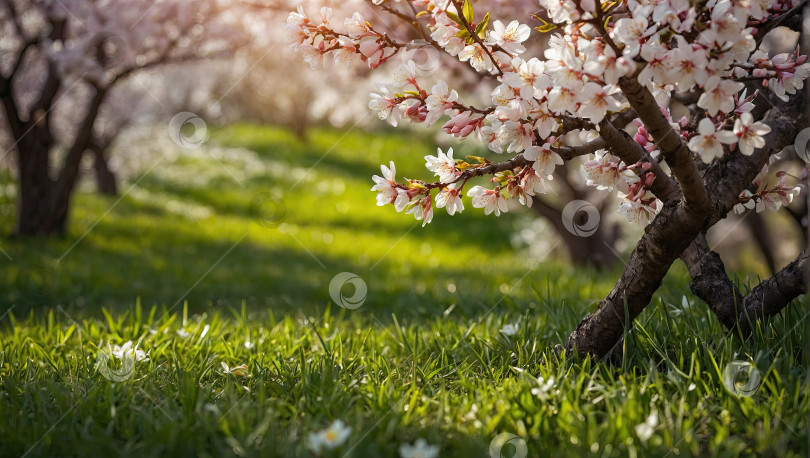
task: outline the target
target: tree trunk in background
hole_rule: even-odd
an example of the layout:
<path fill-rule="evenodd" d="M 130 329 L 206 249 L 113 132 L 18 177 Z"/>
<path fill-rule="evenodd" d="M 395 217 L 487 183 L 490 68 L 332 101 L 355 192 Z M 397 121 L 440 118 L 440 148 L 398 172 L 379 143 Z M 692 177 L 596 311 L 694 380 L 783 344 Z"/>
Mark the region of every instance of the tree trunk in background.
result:
<path fill-rule="evenodd" d="M 17 208 L 18 212 L 16 233 L 20 235 L 42 235 L 51 233 L 51 214 L 49 210 L 52 205 L 53 197 L 54 183 L 49 174 L 49 159 L 51 146 L 50 131 L 43 125 L 34 124 L 27 129 L 28 134 L 19 139 L 16 147 L 19 170 L 19 195 Z"/>
<path fill-rule="evenodd" d="M 93 166 L 95 174 L 97 189 L 99 193 L 113 196 L 118 194 L 118 186 L 116 177 L 109 167 L 105 151 L 107 149 L 104 144 L 94 142 L 89 149 L 93 156 Z"/>
<path fill-rule="evenodd" d="M 32 121 L 23 125 L 29 128 L 15 132 L 17 155 L 19 166 L 19 182 L 18 217 L 16 234 L 30 236 L 53 235 L 63 235 L 66 231 L 71 197 L 78 181 L 81 159 L 93 140 L 93 126 L 107 91 L 103 89 L 97 89 L 83 118 L 76 137 L 68 151 L 63 165 L 56 180 L 51 179 L 49 160 L 53 142 L 51 133 L 46 115 L 39 116 L 35 115 Z"/>
<path fill-rule="evenodd" d="M 587 237 L 579 236 L 572 233 L 564 226 L 562 219 L 562 211 L 549 204 L 540 198 L 535 197 L 532 207 L 538 214 L 552 224 L 559 237 L 562 239 L 572 263 L 577 266 L 588 266 L 598 269 L 614 267 L 620 259 L 613 250 L 616 242 L 620 236 L 618 227 L 614 227 L 610 230 L 606 229 L 605 225 L 599 225 L 594 233 Z"/>
<path fill-rule="evenodd" d="M 767 227 L 764 218 L 758 213 L 750 210 L 750 214 L 743 216 L 745 218 L 752 235 L 763 256 L 770 273 L 772 276 L 776 271 L 776 267 L 775 250 L 773 241 L 770 232 Z"/>

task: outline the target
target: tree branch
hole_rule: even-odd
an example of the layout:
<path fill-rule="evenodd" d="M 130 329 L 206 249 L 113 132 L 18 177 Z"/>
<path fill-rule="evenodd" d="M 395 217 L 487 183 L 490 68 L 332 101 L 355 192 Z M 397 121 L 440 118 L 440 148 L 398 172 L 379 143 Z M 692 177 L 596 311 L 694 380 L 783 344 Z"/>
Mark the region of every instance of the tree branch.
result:
<path fill-rule="evenodd" d="M 742 301 L 742 294 L 726 274 L 725 267 L 719 254 L 709 249 L 705 234 L 699 234 L 681 256 L 691 277 L 690 288 L 694 294 L 707 303 L 718 319 L 727 329 L 732 329 L 736 326 L 738 306 Z"/>
<path fill-rule="evenodd" d="M 676 182 L 668 175 L 663 170 L 658 162 L 653 158 L 649 154 L 640 144 L 634 140 L 623 130 L 616 127 L 610 122 L 605 119 L 600 124 L 600 134 L 605 140 L 611 153 L 623 160 L 626 164 L 630 165 L 640 161 L 649 162 L 652 166 L 650 170 L 655 175 L 655 179 L 651 185 L 652 191 L 656 196 L 664 202 L 667 202 L 679 199 L 682 194 Z"/>
<path fill-rule="evenodd" d="M 503 72 L 498 65 L 498 64 L 488 47 L 483 42 L 476 32 L 474 28 L 470 25 L 463 13 L 463 9 L 457 0 L 450 0 L 458 12 L 458 16 L 472 38 L 482 49 L 488 56 L 499 75 L 503 76 Z"/>
<path fill-rule="evenodd" d="M 762 282 L 749 293 L 743 300 L 741 310 L 736 323 L 742 335 L 749 336 L 757 319 L 763 319 L 777 314 L 795 298 L 806 292 L 807 288 L 805 273 L 808 258 L 810 254 L 806 246 L 797 258 L 770 278 Z"/>
<path fill-rule="evenodd" d="M 666 161 L 680 185 L 686 203 L 690 210 L 697 215 L 704 214 L 709 206 L 708 195 L 701 176 L 692 158 L 692 154 L 664 116 L 659 106 L 648 89 L 640 84 L 636 79 L 629 77 L 623 77 L 618 81 L 623 93 L 640 118 L 660 149 Z"/>
<path fill-rule="evenodd" d="M 604 138 L 599 137 L 591 141 L 577 146 L 564 146 L 551 149 L 559 154 L 564 160 L 568 161 L 576 157 L 594 153 L 598 150 L 608 147 L 608 142 L 606 142 Z"/>

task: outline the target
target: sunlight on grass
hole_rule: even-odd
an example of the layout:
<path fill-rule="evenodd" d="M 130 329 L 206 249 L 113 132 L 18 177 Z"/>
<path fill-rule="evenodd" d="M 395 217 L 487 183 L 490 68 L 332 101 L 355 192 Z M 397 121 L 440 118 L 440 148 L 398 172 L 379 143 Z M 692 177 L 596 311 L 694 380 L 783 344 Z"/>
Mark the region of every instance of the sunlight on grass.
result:
<path fill-rule="evenodd" d="M 424 230 L 408 215 L 375 206 L 370 177 L 391 156 L 407 171 L 421 168 L 420 151 L 431 151 L 429 139 L 407 134 L 347 132 L 331 129 L 315 130 L 307 144 L 278 129 L 239 125 L 215 130 L 211 149 L 166 158 L 157 168 L 125 185 L 121 200 L 83 191 L 76 198 L 69 236 L 49 241 L 5 239 L 0 247 L 13 259 L 0 259 L 0 456 L 98 455 L 151 456 L 244 456 L 311 457 L 307 439 L 340 420 L 351 429 L 322 456 L 393 457 L 401 445 L 423 440 L 440 448 L 440 456 L 484 457 L 501 433 L 525 442 L 529 456 L 735 456 L 777 452 L 784 457 L 807 455 L 808 404 L 801 309 L 793 306 L 745 342 L 726 334 L 703 303 L 689 300 L 686 271 L 677 263 L 659 293 L 616 350 L 626 355 L 620 365 L 564 360 L 559 349 L 578 322 L 612 286 L 617 273 L 576 270 L 553 258 L 539 264 L 512 248 L 513 215 L 494 219 L 471 207 L 457 217 L 439 216 Z M 753 383 L 726 375 L 735 360 L 757 371 Z M 330 290 L 330 283 L 340 272 L 354 273 L 355 286 Z M 0 214 L 13 215 L 13 191 L 0 195 Z M 338 307 L 338 302 L 357 294 L 357 310 Z M 126 342 L 143 352 L 127 359 Z M 9 233 L 13 218 L 3 218 L 0 229 Z M 10 175 L 2 172 L 0 186 L 10 183 Z"/>

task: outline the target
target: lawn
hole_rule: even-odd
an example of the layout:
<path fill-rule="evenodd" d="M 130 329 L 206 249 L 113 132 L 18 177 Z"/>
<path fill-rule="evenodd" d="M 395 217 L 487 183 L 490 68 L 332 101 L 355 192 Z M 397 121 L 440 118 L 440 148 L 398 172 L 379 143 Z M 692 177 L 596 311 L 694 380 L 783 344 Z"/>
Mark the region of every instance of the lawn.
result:
<path fill-rule="evenodd" d="M 396 159 L 400 176 L 423 169 L 421 157 L 435 150 L 431 138 L 408 133 L 314 130 L 306 143 L 278 129 L 236 125 L 216 130 L 205 148 L 171 155 L 159 150 L 122 187 L 122 197 L 105 197 L 83 190 L 76 198 L 68 237 L 51 240 L 0 239 L 0 456 L 166 456 L 397 457 L 401 446 L 423 439 L 445 457 L 530 456 L 806 456 L 808 452 L 808 394 L 804 309 L 797 303 L 758 330 L 747 343 L 726 334 L 704 304 L 692 298 L 682 264 L 674 267 L 656 298 L 623 339 L 623 361 L 611 364 L 564 359 L 558 350 L 577 323 L 611 287 L 619 272 L 578 271 L 554 257 L 532 258 L 512 243 L 517 214 L 494 219 L 471 207 L 455 218 L 438 211 L 434 222 L 424 229 L 410 216 L 375 206 L 370 177 L 387 160 Z M 0 232 L 9 233 L 13 223 L 13 186 L 8 172 L 0 172 Z M 318 453 L 311 451 L 311 439 L 338 419 L 351 429 Z M 128 340 L 137 343 L 144 359 L 137 362 L 111 354 Z"/>

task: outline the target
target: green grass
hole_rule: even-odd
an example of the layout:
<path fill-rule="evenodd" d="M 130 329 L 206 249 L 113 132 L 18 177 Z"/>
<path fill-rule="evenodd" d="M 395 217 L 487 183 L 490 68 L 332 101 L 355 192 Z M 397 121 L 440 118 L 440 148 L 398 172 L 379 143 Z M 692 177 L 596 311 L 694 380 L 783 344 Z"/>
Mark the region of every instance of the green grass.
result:
<path fill-rule="evenodd" d="M 238 125 L 216 131 L 212 142 L 232 149 L 167 158 L 124 188 L 121 201 L 84 192 L 77 196 L 69 236 L 54 241 L 3 239 L 0 271 L 0 456 L 102 455 L 147 456 L 316 456 L 306 448 L 307 436 L 340 419 L 353 429 L 346 442 L 323 456 L 394 457 L 400 444 L 424 438 L 448 457 L 484 457 L 498 433 L 515 434 L 527 443 L 529 456 L 807 456 L 808 397 L 803 310 L 797 303 L 758 330 L 747 343 L 726 334 L 704 305 L 691 299 L 683 267 L 674 267 L 656 298 L 626 336 L 620 365 L 562 359 L 558 349 L 578 321 L 606 294 L 618 274 L 575 270 L 554 259 L 538 265 L 511 248 L 512 217 L 490 218 L 469 207 L 459 218 L 438 214 L 433 224 L 421 230 L 410 216 L 374 206 L 370 177 L 384 161 L 396 159 L 401 176 L 421 169 L 421 157 L 434 149 L 428 137 L 316 130 L 307 145 L 278 130 Z M 107 345 L 135 341 L 149 354 L 124 381 L 114 382 L 96 367 Z M 368 285 L 366 301 L 355 311 L 336 306 L 330 297 L 329 282 L 340 272 L 354 272 Z M 750 362 L 762 378 L 752 393 L 742 396 L 731 393 L 722 379 L 725 368 L 734 360 Z M 10 231 L 13 198 L 5 191 L 0 199 L 0 230 Z M 224 374 L 221 365 L 247 365 L 247 376 Z M 652 414 L 658 421 L 647 439 L 638 427 Z M 519 323 L 519 333 L 509 339 L 498 331 L 508 323 Z M 113 358 L 110 368 L 122 371 L 121 362 Z M 256 202 L 274 196 L 264 208 Z"/>

